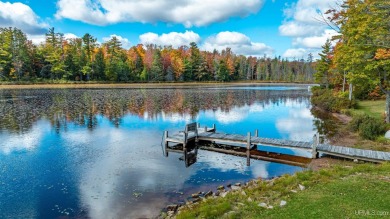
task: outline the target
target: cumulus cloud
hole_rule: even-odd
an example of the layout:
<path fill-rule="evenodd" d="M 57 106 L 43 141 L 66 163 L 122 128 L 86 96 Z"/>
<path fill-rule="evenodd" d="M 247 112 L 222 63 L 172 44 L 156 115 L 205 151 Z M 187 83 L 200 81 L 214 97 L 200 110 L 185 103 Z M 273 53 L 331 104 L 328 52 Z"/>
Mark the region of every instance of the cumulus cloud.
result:
<path fill-rule="evenodd" d="M 65 33 L 64 36 L 65 39 L 74 39 L 79 38 L 79 37 L 72 33 Z"/>
<path fill-rule="evenodd" d="M 252 42 L 249 37 L 241 33 L 236 32 L 224 31 L 226 32 L 221 32 L 214 36 L 208 37 L 202 47 L 206 50 L 211 51 L 215 49 L 220 50 L 220 51 L 227 48 L 231 48 L 233 52 L 237 54 L 257 56 L 261 56 L 265 54 L 268 55 L 272 55 L 274 51 L 271 47 L 263 43 L 256 42 Z"/>
<path fill-rule="evenodd" d="M 187 27 L 196 26 L 205 26 L 215 22 L 220 22 L 228 19 L 231 17 L 244 17 L 259 11 L 263 4 L 264 0 L 216 0 L 212 1 L 194 0 L 178 1 L 168 0 L 145 1 L 141 0 L 59 0 L 57 3 L 57 9 L 56 18 L 66 18 L 80 21 L 91 24 L 100 25 L 104 25 L 122 22 L 131 22 L 154 23 L 161 21 L 171 23 L 180 23 Z"/>
<path fill-rule="evenodd" d="M 155 33 L 150 32 L 143 34 L 139 36 L 140 42 L 145 45 L 148 44 L 154 44 L 164 46 L 168 46 L 170 45 L 176 48 L 184 45 L 188 45 L 192 42 L 199 43 L 201 39 L 200 36 L 192 31 L 187 31 L 183 33 L 173 32 L 172 32 L 165 34 L 159 35 Z"/>
<path fill-rule="evenodd" d="M 279 31 L 281 35 L 286 36 L 298 37 L 299 36 L 306 36 L 310 34 L 317 33 L 321 32 L 323 28 L 321 25 L 313 25 L 303 24 L 295 22 L 286 22 L 279 27 Z"/>
<path fill-rule="evenodd" d="M 306 56 L 309 52 L 307 49 L 302 48 L 299 48 L 295 49 L 288 49 L 284 52 L 283 57 L 290 58 L 301 58 Z"/>
<path fill-rule="evenodd" d="M 293 45 L 303 46 L 309 48 L 318 48 L 318 49 L 322 47 L 326 41 L 326 40 L 331 38 L 334 36 L 338 35 L 338 33 L 336 31 L 328 29 L 323 32 L 321 36 L 317 36 L 301 37 L 294 38 Z"/>
<path fill-rule="evenodd" d="M 40 21 L 40 19 L 29 6 L 22 3 L 16 2 L 17 3 L 4 2 L 0 1 L 0 27 L 14 27 L 18 28 L 31 35 L 37 35 L 45 33 L 47 31 L 48 25 L 45 23 Z"/>
<path fill-rule="evenodd" d="M 114 37 L 116 37 L 121 43 L 123 48 L 127 49 L 131 47 L 131 43 L 128 39 L 118 35 L 113 34 L 108 37 L 103 37 L 103 41 L 106 42 L 110 40 Z"/>
<path fill-rule="evenodd" d="M 320 51 L 321 46 L 331 37 L 337 35 L 337 31 L 329 30 L 327 25 L 320 22 L 321 15 L 337 3 L 337 0 L 324 1 L 322 0 L 299 0 L 298 2 L 287 6 L 284 10 L 284 15 L 285 19 L 279 27 L 279 33 L 284 36 L 292 37 L 292 44 L 294 48 L 286 50 L 283 56 L 287 58 L 297 57 L 298 58 L 306 56 L 308 53 L 312 53 L 315 58 Z"/>

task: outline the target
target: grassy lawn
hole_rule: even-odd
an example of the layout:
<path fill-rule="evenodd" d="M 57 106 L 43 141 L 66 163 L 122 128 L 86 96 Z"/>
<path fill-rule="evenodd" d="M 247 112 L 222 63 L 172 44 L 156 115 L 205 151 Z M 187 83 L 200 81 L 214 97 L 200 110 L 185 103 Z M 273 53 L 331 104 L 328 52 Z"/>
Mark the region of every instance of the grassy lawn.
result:
<path fill-rule="evenodd" d="M 375 100 L 377 101 L 370 100 L 366 100 L 364 101 L 360 101 L 359 100 L 357 109 L 352 110 L 359 113 L 360 112 L 379 118 L 382 118 L 384 114 L 385 108 L 385 100 Z"/>
<path fill-rule="evenodd" d="M 380 165 L 368 164 L 357 164 L 346 162 L 328 169 L 322 169 L 318 171 L 306 171 L 297 173 L 293 175 L 286 175 L 270 181 L 266 181 L 250 182 L 248 186 L 241 191 L 230 192 L 225 198 L 210 198 L 203 202 L 183 208 L 177 218 L 362 218 L 367 217 L 378 218 L 378 215 L 374 216 L 363 215 L 367 212 L 371 214 L 382 214 L 387 212 L 388 216 L 382 216 L 382 218 L 390 218 L 390 212 L 390 163 Z M 268 209 L 258 206 L 262 202 L 273 206 L 273 209 Z M 286 205 L 282 207 L 278 206 L 281 200 L 287 201 Z M 301 192 L 298 186 L 299 184 L 303 185 L 307 188 Z M 298 191 L 296 193 L 290 190 Z"/>

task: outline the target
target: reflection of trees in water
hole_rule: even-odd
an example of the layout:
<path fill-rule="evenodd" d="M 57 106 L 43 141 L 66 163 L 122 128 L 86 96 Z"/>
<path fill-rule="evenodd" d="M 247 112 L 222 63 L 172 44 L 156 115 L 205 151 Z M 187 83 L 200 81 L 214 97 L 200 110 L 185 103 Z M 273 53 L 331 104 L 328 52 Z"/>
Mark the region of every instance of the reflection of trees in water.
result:
<path fill-rule="evenodd" d="M 313 123 L 315 126 L 319 134 L 327 136 L 328 138 L 333 137 L 336 133 L 337 127 L 339 123 L 329 112 L 325 112 L 321 110 L 314 107 L 311 110 L 311 112 L 314 117 Z"/>
<path fill-rule="evenodd" d="M 57 132 L 67 129 L 69 123 L 87 128 L 93 130 L 98 124 L 97 116 L 100 115 L 104 116 L 116 126 L 120 126 L 123 116 L 129 113 L 147 119 L 156 120 L 162 112 L 168 115 L 177 114 L 181 116 L 191 116 L 191 118 L 195 118 L 201 110 L 211 110 L 215 111 L 219 109 L 224 112 L 228 112 L 234 107 L 241 107 L 247 105 L 259 104 L 263 107 L 270 104 L 281 104 L 291 101 L 308 104 L 309 94 L 304 90 L 275 91 L 267 90 L 248 90 L 206 89 L 197 88 L 199 89 L 121 89 L 99 90 L 80 89 L 50 90 L 3 90 L 0 94 L 0 130 L 7 130 L 17 132 L 23 132 L 27 131 L 31 128 L 33 123 L 42 118 L 48 119 Z"/>

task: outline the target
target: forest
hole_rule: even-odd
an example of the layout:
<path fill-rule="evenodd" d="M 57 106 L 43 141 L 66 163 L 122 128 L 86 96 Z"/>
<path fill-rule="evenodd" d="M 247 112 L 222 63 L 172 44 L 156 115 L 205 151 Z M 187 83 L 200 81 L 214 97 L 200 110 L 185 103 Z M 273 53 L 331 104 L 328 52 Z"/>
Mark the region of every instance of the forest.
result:
<path fill-rule="evenodd" d="M 202 51 L 195 42 L 176 48 L 169 46 L 145 45 L 139 44 L 127 49 L 123 48 L 120 41 L 114 36 L 109 41 L 99 44 L 94 36 L 87 33 L 81 38 L 66 39 L 62 33 L 55 32 L 55 28 L 51 28 L 47 31 L 45 42 L 37 45 L 27 38 L 26 34 L 16 28 L 0 28 L 0 81 L 25 81 L 34 82 L 77 81 L 124 82 L 150 82 L 199 81 L 226 81 L 249 80 L 288 82 L 312 82 L 316 64 L 311 53 L 305 58 L 290 60 L 279 57 L 254 57 L 234 54 L 229 47 L 222 51 Z"/>

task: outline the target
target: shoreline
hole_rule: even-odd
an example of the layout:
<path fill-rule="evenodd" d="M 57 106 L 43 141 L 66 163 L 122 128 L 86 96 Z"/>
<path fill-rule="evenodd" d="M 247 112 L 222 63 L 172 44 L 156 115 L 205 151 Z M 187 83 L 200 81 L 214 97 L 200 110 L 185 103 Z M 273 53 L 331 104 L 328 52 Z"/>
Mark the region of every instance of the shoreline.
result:
<path fill-rule="evenodd" d="M 155 83 L 71 83 L 59 84 L 50 83 L 18 84 L 0 84 L 0 90 L 5 89 L 65 89 L 69 88 L 82 89 L 111 89 L 116 88 L 120 89 L 139 88 L 177 88 L 200 87 L 212 87 L 219 86 L 223 87 L 240 86 L 279 86 L 315 86 L 315 83 L 284 82 L 255 82 L 253 81 L 241 82 L 179 82 L 171 83 L 167 82 Z"/>

